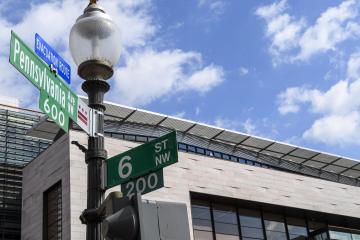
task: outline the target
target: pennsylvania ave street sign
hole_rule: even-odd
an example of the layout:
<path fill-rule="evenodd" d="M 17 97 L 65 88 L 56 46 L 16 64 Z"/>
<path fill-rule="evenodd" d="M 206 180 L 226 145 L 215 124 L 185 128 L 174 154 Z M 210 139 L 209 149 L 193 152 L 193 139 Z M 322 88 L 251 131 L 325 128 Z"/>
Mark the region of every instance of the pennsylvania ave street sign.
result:
<path fill-rule="evenodd" d="M 105 187 L 107 188 L 124 183 L 139 177 L 158 170 L 175 163 L 178 161 L 178 148 L 176 138 L 176 133 L 175 131 L 149 142 L 144 144 L 111 158 L 106 161 L 105 172 L 106 173 L 105 180 Z"/>
<path fill-rule="evenodd" d="M 89 119 L 90 110 L 66 84 L 50 70 L 49 66 L 38 57 L 14 32 L 11 32 L 10 51 L 9 62 L 35 86 L 40 90 L 42 98 L 40 98 L 40 108 L 63 129 L 67 132 L 69 124 L 69 117 L 89 134 L 90 134 L 90 117 Z M 63 115 L 65 119 L 61 119 Z M 50 99 L 47 102 L 46 99 Z"/>

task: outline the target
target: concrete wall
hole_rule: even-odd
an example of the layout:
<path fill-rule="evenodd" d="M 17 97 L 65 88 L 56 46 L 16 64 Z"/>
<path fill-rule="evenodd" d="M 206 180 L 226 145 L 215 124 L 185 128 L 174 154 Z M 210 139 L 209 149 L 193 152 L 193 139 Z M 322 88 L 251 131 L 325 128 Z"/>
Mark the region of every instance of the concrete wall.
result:
<path fill-rule="evenodd" d="M 46 150 L 24 168 L 23 175 L 22 209 L 22 226 L 21 239 L 26 240 L 38 240 L 42 239 L 43 213 L 43 193 L 61 179 L 62 185 L 62 199 L 63 207 L 62 211 L 63 227 L 62 232 L 63 240 L 71 240 L 69 223 L 70 215 L 70 190 L 69 153 L 69 139 L 68 135 L 65 135 Z"/>
<path fill-rule="evenodd" d="M 231 162 L 199 155 L 179 152 L 179 163 L 175 164 L 164 169 L 164 177 L 165 187 L 154 192 L 144 195 L 144 199 L 182 202 L 187 204 L 190 224 L 191 224 L 190 197 L 190 191 L 247 200 L 274 204 L 360 218 L 360 188 L 309 177 Z M 70 218 L 72 239 L 85 239 L 85 226 L 80 224 L 78 217 L 86 205 L 86 185 L 87 173 L 84 161 L 84 155 L 75 145 L 70 145 L 70 163 L 63 166 L 70 167 L 70 193 L 71 209 Z M 110 157 L 137 146 L 138 144 L 121 140 L 107 138 L 105 142 L 106 148 Z M 83 133 L 72 131 L 70 135 L 70 141 L 75 140 L 82 144 L 87 146 L 87 137 Z M 27 228 L 25 232 L 34 231 L 39 227 Z M 27 195 L 31 195 L 32 189 L 26 189 Z M 28 188 L 37 182 L 33 180 L 33 184 L 24 184 Z M 39 204 L 30 209 L 38 211 Z M 36 160 L 34 165 L 28 167 L 37 169 Z M 115 190 L 119 191 L 121 187 L 114 187 L 111 191 Z M 31 213 L 37 218 L 37 214 Z"/>

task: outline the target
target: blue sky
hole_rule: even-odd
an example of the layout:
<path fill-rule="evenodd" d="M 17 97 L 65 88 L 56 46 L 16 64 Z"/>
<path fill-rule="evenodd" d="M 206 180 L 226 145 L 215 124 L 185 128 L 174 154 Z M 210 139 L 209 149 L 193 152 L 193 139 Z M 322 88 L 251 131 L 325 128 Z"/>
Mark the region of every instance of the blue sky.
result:
<path fill-rule="evenodd" d="M 360 2 L 355 0 L 338 1 L 286 0 L 270 1 L 234 0 L 100 0 L 99 4 L 112 16 L 122 31 L 123 52 L 111 83 L 111 89 L 105 99 L 118 103 L 205 123 L 349 157 L 360 159 L 360 104 Z M 35 33 L 39 33 L 49 43 L 71 64 L 75 74 L 76 69 L 68 49 L 68 35 L 71 27 L 86 5 L 86 0 L 62 0 L 44 1 L 0 0 L 0 59 L 1 83 L 0 96 L 18 98 L 22 106 L 37 108 L 38 93 L 7 61 L 11 28 L 32 47 Z M 73 74 L 72 88 L 82 95 L 80 78 Z"/>

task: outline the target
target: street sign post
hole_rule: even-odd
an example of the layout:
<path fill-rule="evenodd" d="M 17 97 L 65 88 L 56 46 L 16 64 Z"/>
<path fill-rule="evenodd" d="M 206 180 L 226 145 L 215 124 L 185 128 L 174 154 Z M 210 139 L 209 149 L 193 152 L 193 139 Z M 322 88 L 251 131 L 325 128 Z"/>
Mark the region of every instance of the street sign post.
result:
<path fill-rule="evenodd" d="M 178 148 L 176 138 L 176 133 L 175 131 L 149 142 L 144 144 L 111 158 L 106 161 L 105 171 L 106 175 L 105 180 L 105 188 L 109 188 L 129 181 L 152 172 L 154 172 L 167 166 L 178 162 Z"/>
<path fill-rule="evenodd" d="M 69 118 L 79 125 L 81 128 L 91 136 L 95 134 L 91 130 L 91 110 L 58 76 L 51 71 L 48 65 L 44 62 L 12 31 L 11 33 L 10 50 L 9 62 L 35 86 L 40 90 L 41 94 L 39 107 L 66 132 L 68 131 L 69 122 Z M 63 115 L 65 119 L 61 119 Z"/>
<path fill-rule="evenodd" d="M 136 179 L 123 184 L 121 184 L 121 191 L 126 197 L 127 195 L 130 199 L 134 194 L 139 193 L 142 195 L 151 192 L 160 188 L 164 186 L 163 171 L 163 169 L 161 169 L 156 172 L 151 173 L 142 177 Z"/>
<path fill-rule="evenodd" d="M 55 69 L 57 73 L 62 79 L 69 84 L 70 84 L 71 80 L 71 69 L 69 65 L 63 59 L 46 41 L 41 38 L 39 34 L 36 33 L 35 38 L 35 51 L 39 57 L 40 56 L 49 66 L 51 66 Z"/>

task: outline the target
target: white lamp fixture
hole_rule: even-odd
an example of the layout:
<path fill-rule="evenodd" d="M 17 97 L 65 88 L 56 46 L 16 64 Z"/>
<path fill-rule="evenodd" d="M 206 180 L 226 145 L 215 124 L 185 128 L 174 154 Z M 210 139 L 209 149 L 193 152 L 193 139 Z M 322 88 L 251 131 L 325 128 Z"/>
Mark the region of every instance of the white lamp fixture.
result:
<path fill-rule="evenodd" d="M 121 52 L 121 40 L 120 31 L 111 18 L 106 14 L 104 10 L 97 5 L 95 0 L 84 10 L 84 14 L 79 17 L 71 30 L 69 42 L 70 44 L 70 50 L 75 63 L 79 66 L 78 70 L 80 77 L 84 78 L 83 65 L 89 65 L 90 63 L 94 64 L 94 60 L 98 64 L 103 65 L 102 68 L 111 68 L 118 62 Z M 106 73 L 104 79 L 108 76 Z M 88 71 L 86 73 L 88 76 Z"/>

